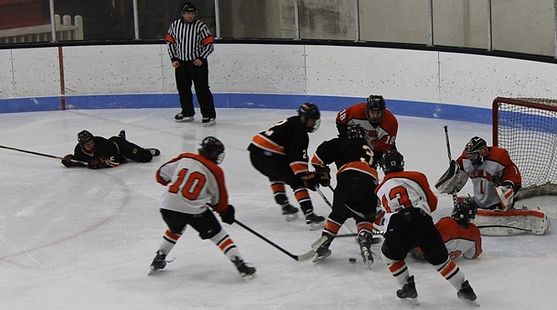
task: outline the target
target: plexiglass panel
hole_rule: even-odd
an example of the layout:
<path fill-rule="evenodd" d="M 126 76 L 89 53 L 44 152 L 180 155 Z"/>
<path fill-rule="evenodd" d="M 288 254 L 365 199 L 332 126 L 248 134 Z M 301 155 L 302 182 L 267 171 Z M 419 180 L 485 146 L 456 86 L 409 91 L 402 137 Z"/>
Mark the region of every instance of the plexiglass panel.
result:
<path fill-rule="evenodd" d="M 363 1 L 360 1 L 360 12 L 361 40 L 366 41 L 377 41 L 429 44 L 430 23 L 429 10 L 429 0 L 385 0 Z"/>
<path fill-rule="evenodd" d="M 301 39 L 320 39 L 343 40 L 356 40 L 355 9 L 354 0 L 299 0 L 299 7 L 300 35 Z"/>
<path fill-rule="evenodd" d="M 52 40 L 52 30 L 50 22 L 49 0 L 4 0 L 0 2 L 0 44 L 23 43 L 47 42 Z"/>
<path fill-rule="evenodd" d="M 433 5 L 434 27 L 434 45 L 455 46 L 488 49 L 488 0 L 435 0 Z"/>
<path fill-rule="evenodd" d="M 554 0 L 537 0 L 533 1 L 517 0 L 492 0 L 493 28 L 493 49 L 534 54 L 555 56 L 555 13 Z"/>

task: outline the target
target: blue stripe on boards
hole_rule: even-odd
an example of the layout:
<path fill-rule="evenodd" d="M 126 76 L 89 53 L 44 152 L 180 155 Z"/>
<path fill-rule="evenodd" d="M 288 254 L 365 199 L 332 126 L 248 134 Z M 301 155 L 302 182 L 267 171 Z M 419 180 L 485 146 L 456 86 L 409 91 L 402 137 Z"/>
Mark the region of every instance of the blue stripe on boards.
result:
<path fill-rule="evenodd" d="M 302 102 L 314 102 L 324 111 L 339 111 L 355 103 L 365 101 L 366 98 L 354 97 L 298 95 L 276 94 L 250 94 L 228 93 L 213 93 L 216 108 L 248 108 L 271 109 L 296 109 Z M 387 100 L 387 107 L 396 115 L 453 120 L 487 124 L 491 124 L 491 109 L 447 104 L 405 100 Z M 174 108 L 179 109 L 179 100 L 177 94 L 131 94 L 119 95 L 110 94 L 106 95 L 66 96 L 66 104 L 69 109 L 106 109 L 129 108 Z M 60 97 L 40 97 L 38 98 L 26 98 L 0 99 L 0 113 L 60 110 Z M 194 95 L 194 102 L 197 107 L 197 101 Z"/>

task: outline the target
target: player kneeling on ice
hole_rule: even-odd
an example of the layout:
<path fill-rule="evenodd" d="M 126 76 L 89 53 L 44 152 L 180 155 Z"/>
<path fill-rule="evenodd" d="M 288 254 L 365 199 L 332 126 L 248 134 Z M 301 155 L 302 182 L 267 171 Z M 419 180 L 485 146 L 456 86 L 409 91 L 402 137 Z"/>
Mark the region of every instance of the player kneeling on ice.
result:
<path fill-rule="evenodd" d="M 160 167 L 156 173 L 156 181 L 168 188 L 163 195 L 160 212 L 164 221 L 168 227 L 163 236 L 163 240 L 150 266 L 151 272 L 164 269 L 167 263 L 166 258 L 188 225 L 197 231 L 202 239 L 209 239 L 216 244 L 235 266 L 243 278 L 250 278 L 255 274 L 256 269 L 247 265 L 240 254 L 234 243 L 214 215 L 213 210 L 220 214 L 222 221 L 228 224 L 233 224 L 235 219 L 235 210 L 233 206 L 228 204 L 228 197 L 223 170 L 218 166 L 224 158 L 224 145 L 217 138 L 209 136 L 203 139 L 197 154 L 193 153 L 183 153 Z"/>
<path fill-rule="evenodd" d="M 341 227 L 348 218 L 354 218 L 358 231 L 358 239 L 363 260 L 369 268 L 373 262 L 373 258 L 371 248 L 373 224 L 376 215 L 377 201 L 375 190 L 378 183 L 377 172 L 371 165 L 373 158 L 373 153 L 367 142 L 367 130 L 357 125 L 349 125 L 345 133 L 336 138 L 326 141 L 319 145 L 314 156 L 312 157 L 311 162 L 315 169 L 318 179 L 325 180 L 321 185 L 327 186 L 330 178 L 328 165 L 334 162 L 337 168 L 337 185 L 334 191 L 332 210 L 327 219 L 323 230 L 320 245 L 316 250 L 316 256 L 313 262 L 318 262 L 329 256 L 331 252 L 329 246 L 337 235 Z"/>
<path fill-rule="evenodd" d="M 141 162 L 150 162 L 154 156 L 160 155 L 160 150 L 153 148 L 143 148 L 127 140 L 126 135 L 124 130 L 120 131 L 119 136 L 114 136 L 108 139 L 98 136 L 93 136 L 88 130 L 84 130 L 78 133 L 78 143 L 74 150 L 74 154 L 68 154 L 62 160 L 62 164 L 67 167 L 82 167 L 86 166 L 91 169 L 110 168 L 115 167 L 130 160 Z"/>
<path fill-rule="evenodd" d="M 390 151 L 381 158 L 380 165 L 385 173 L 385 177 L 377 189 L 377 195 L 385 212 L 385 223 L 387 227 L 381 250 L 382 256 L 389 270 L 401 287 L 396 293 L 399 298 L 404 299 L 416 300 L 418 294 L 416 289 L 413 274 L 411 277 L 405 262 L 405 257 L 410 250 L 417 246 L 421 248 L 427 261 L 432 264 L 441 275 L 455 287 L 459 298 L 472 301 L 476 299 L 476 295 L 460 269 L 450 257 L 441 237 L 432 220 L 431 213 L 436 209 L 438 200 L 431 190 L 425 174 L 415 171 L 404 171 L 404 158 L 398 151 Z"/>
<path fill-rule="evenodd" d="M 435 225 L 441 236 L 452 260 L 462 257 L 466 259 L 476 259 L 482 252 L 482 242 L 479 228 L 471 221 L 476 217 L 477 207 L 472 198 L 466 199 L 459 199 L 453 209 L 451 216 L 441 218 Z M 414 248 L 411 254 L 416 258 L 423 259 L 423 253 L 420 248 Z"/>

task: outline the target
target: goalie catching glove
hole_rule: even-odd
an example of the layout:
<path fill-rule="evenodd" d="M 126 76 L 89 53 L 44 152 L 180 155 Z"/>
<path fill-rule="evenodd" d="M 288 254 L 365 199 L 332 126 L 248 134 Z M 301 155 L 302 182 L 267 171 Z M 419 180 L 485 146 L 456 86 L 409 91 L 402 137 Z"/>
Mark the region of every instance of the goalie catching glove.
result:
<path fill-rule="evenodd" d="M 455 160 L 451 160 L 450 165 L 446 172 L 442 175 L 435 185 L 436 189 L 441 193 L 446 194 L 451 194 L 456 193 L 462 189 L 468 180 L 468 175 L 464 171 L 460 170 L 459 166 Z"/>
<path fill-rule="evenodd" d="M 499 196 L 503 210 L 506 211 L 513 208 L 514 200 L 514 192 L 513 185 L 508 182 L 504 182 L 501 186 L 496 187 L 496 191 L 498 196 Z"/>

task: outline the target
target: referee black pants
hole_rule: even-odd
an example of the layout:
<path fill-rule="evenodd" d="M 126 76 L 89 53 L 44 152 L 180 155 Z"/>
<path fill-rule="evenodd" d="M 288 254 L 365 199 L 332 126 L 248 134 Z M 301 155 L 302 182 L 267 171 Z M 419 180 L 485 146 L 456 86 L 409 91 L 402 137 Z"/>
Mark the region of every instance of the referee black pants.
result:
<path fill-rule="evenodd" d="M 208 84 L 208 65 L 207 60 L 203 60 L 203 64 L 200 66 L 195 66 L 192 61 L 180 61 L 180 66 L 175 69 L 176 84 L 179 95 L 182 113 L 185 117 L 193 116 L 195 113 L 193 104 L 192 83 L 193 82 L 201 113 L 203 118 L 216 118 L 216 114 L 214 104 L 213 97 Z"/>

